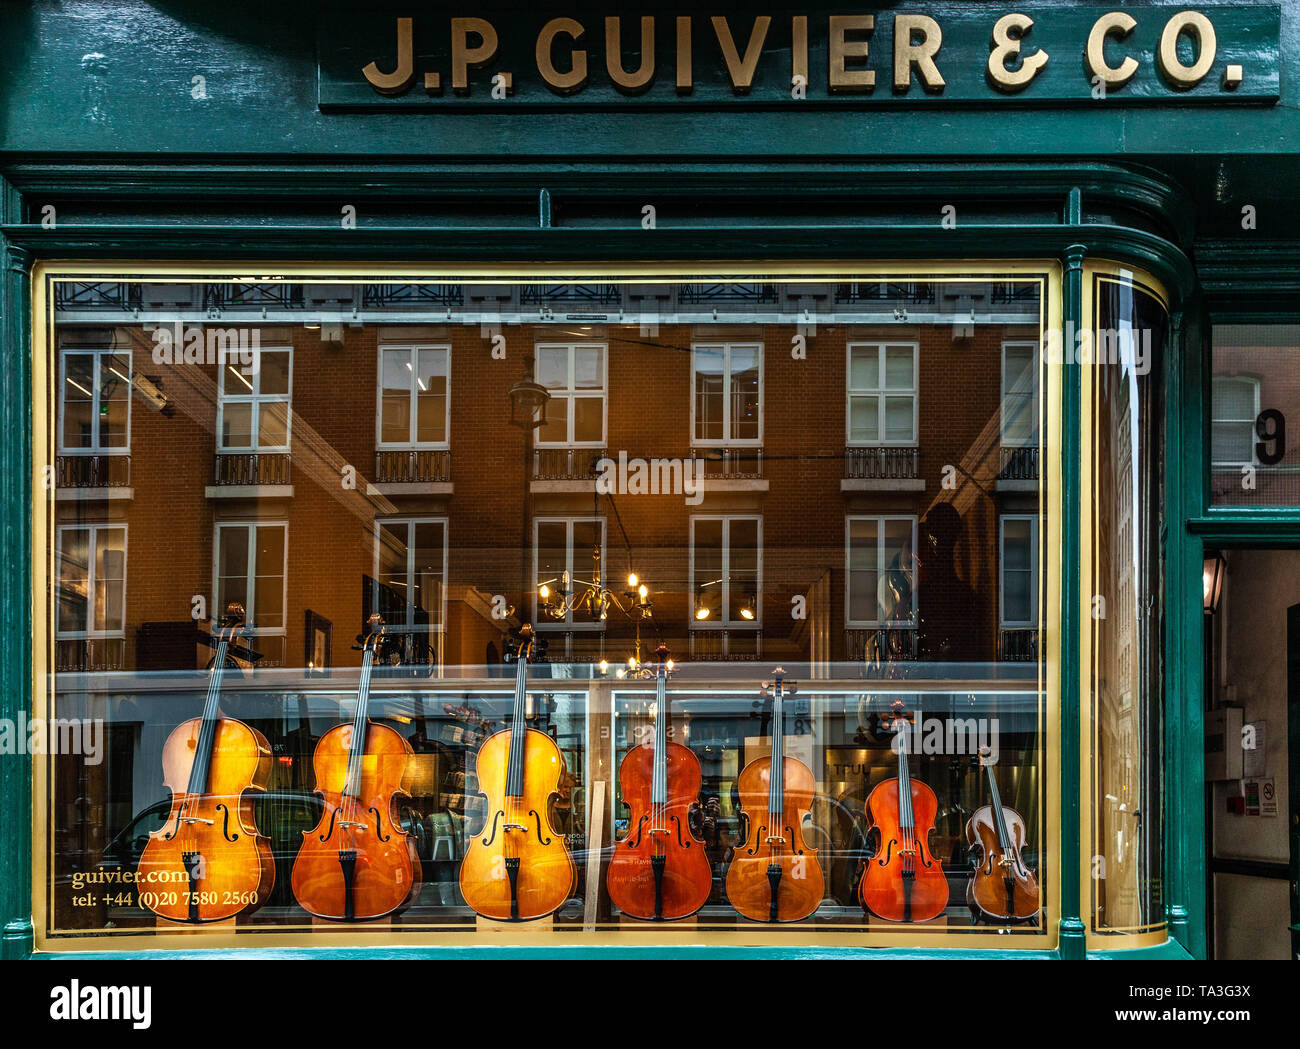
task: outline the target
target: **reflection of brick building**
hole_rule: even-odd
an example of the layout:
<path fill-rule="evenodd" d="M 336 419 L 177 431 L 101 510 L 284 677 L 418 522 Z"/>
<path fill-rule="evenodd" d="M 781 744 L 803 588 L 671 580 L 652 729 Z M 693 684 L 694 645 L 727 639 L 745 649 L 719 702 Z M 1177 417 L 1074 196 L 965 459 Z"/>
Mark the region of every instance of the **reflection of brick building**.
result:
<path fill-rule="evenodd" d="M 1037 425 L 1008 442 L 1006 344 L 1034 345 L 1034 327 L 979 324 L 820 325 L 806 337 L 806 356 L 792 352 L 794 329 L 773 324 L 628 326 L 596 323 L 317 326 L 265 324 L 256 331 L 263 354 L 292 350 L 255 377 L 221 373 L 214 363 L 155 364 L 153 337 L 140 325 L 61 327 L 61 390 L 77 375 L 88 404 L 69 410 L 59 449 L 56 525 L 66 530 L 60 666 L 153 669 L 191 665 L 194 598 L 213 606 L 234 595 L 249 606 L 266 664 L 356 663 L 350 645 L 373 601 L 385 613 L 408 661 L 446 665 L 495 663 L 504 630 L 523 616 L 552 632 L 552 658 L 619 663 L 632 651 L 633 621 L 613 609 L 602 625 L 580 611 L 563 624 L 533 611 L 536 583 L 593 578 L 590 518 L 603 528 L 602 578 L 621 596 L 629 570 L 649 585 L 654 617 L 642 629 L 694 658 L 859 661 L 876 632 L 882 579 L 906 566 L 905 544 L 916 551 L 917 619 L 898 622 L 902 656 L 976 662 L 1033 655 L 1027 628 L 1037 612 L 1006 615 L 1000 575 L 1001 514 L 1037 515 Z M 593 460 L 624 451 L 628 458 L 697 459 L 706 471 L 702 502 L 690 506 L 683 494 L 594 496 Z M 527 457 L 525 429 L 510 425 L 510 386 L 534 375 L 551 386 L 550 422 Z M 119 418 L 124 387 L 68 371 L 78 348 L 104 352 L 133 379 L 128 422 L 117 436 L 90 421 Z M 389 378 L 407 363 L 416 385 L 379 397 L 380 348 L 393 350 Z M 309 617 L 332 628 L 329 653 L 305 631 Z M 718 376 L 700 363 L 702 347 L 721 348 Z M 850 424 L 871 428 L 880 439 L 852 439 Z M 1033 384 L 1014 395 L 1036 413 Z M 807 597 L 807 618 L 791 615 L 796 597 Z M 1037 592 L 1037 570 L 1013 584 Z M 761 345 L 759 374 L 742 362 Z M 595 371 L 579 350 L 597 348 Z M 399 432 L 432 439 L 402 444 Z"/>
<path fill-rule="evenodd" d="M 1215 504 L 1249 506 L 1295 506 L 1300 502 L 1300 382 L 1295 363 L 1300 334 L 1293 325 L 1218 325 L 1214 331 L 1211 419 L 1211 498 Z M 1266 438 L 1255 428 L 1260 421 Z"/>

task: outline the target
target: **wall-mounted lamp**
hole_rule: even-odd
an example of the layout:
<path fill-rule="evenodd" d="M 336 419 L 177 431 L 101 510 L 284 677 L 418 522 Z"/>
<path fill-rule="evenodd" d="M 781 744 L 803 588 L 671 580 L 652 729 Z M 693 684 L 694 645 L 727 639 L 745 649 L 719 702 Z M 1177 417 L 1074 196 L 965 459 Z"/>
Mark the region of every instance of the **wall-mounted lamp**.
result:
<path fill-rule="evenodd" d="M 1227 564 L 1225 556 L 1219 551 L 1206 552 L 1203 564 L 1203 610 L 1206 615 L 1213 615 L 1217 610 L 1221 599 Z"/>

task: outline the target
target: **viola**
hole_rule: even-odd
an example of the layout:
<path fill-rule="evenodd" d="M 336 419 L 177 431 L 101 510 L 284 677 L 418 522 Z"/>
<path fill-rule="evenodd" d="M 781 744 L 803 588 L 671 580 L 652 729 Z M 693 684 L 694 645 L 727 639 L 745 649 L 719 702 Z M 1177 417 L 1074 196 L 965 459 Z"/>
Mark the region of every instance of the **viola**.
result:
<path fill-rule="evenodd" d="M 620 765 L 619 782 L 623 800 L 629 810 L 629 834 L 615 846 L 605 880 L 610 899 L 625 915 L 648 920 L 675 920 L 693 915 L 706 901 L 712 889 L 712 868 L 703 843 L 690 830 L 690 814 L 698 802 L 702 779 L 700 762 L 690 749 L 667 738 L 670 719 L 666 683 L 671 667 L 667 647 L 660 644 L 657 654 L 653 741 L 630 748 Z"/>
<path fill-rule="evenodd" d="M 167 921 L 199 924 L 226 920 L 263 904 L 274 886 L 275 870 L 269 840 L 256 830 L 251 792 L 265 790 L 272 767 L 271 750 L 263 734 L 240 721 L 220 715 L 219 700 L 231 642 L 240 635 L 244 617 L 243 607 L 232 602 L 214 633 L 216 644 L 202 716 L 182 722 L 169 736 L 162 753 L 163 778 L 173 797 L 164 828 L 151 833 L 137 865 L 137 884 L 142 905 Z"/>
<path fill-rule="evenodd" d="M 784 723 L 783 698 L 796 690 L 785 682 L 785 671 L 777 666 L 770 681 L 763 683 L 763 694 L 772 698 L 771 755 L 748 762 L 736 782 L 745 831 L 744 842 L 734 849 L 726 877 L 727 894 L 733 907 L 742 915 L 755 921 L 784 922 L 803 920 L 819 907 L 825 892 L 824 876 L 815 851 L 806 845 L 802 836 L 802 823 L 810 811 L 815 791 L 814 775 L 804 763 L 783 754 Z"/>
<path fill-rule="evenodd" d="M 1008 923 L 1036 918 L 1040 910 L 1040 895 L 1036 878 L 1023 861 L 1022 852 L 1027 838 L 1025 821 L 1017 811 L 1001 805 L 990 747 L 982 747 L 979 759 L 986 772 L 990 794 L 990 803 L 976 810 L 966 824 L 966 836 L 975 868 L 967 885 L 967 901 L 974 924 L 983 918 L 1002 923 Z"/>
<path fill-rule="evenodd" d="M 908 764 L 908 720 L 897 700 L 892 718 L 898 762 L 898 774 L 874 787 L 865 804 L 869 837 L 874 840 L 874 852 L 866 862 L 859 886 L 859 897 L 864 908 L 882 919 L 901 922 L 925 921 L 940 915 L 947 905 L 950 891 L 940 861 L 934 857 L 929 842 L 938 808 L 936 795 L 926 783 L 911 780 Z"/>
<path fill-rule="evenodd" d="M 527 670 L 535 642 L 532 627 L 524 626 L 513 658 L 516 662 L 516 683 L 511 726 L 486 738 L 476 755 L 476 771 L 480 794 L 486 801 L 486 815 L 481 828 L 469 836 L 459 872 L 460 891 L 469 906 L 478 914 L 493 920 L 523 921 L 544 917 L 562 906 L 573 889 L 576 871 L 565 837 L 555 829 L 550 816 L 565 768 L 562 754 L 551 736 L 526 724 Z"/>
<path fill-rule="evenodd" d="M 292 892 L 302 908 L 317 917 L 341 921 L 371 920 L 393 913 L 417 895 L 421 882 L 421 869 L 414 840 L 400 825 L 397 815 L 397 798 L 408 795 L 401 786 L 414 752 L 409 742 L 392 728 L 369 722 L 368 709 L 373 662 L 384 635 L 384 622 L 378 614 L 371 614 L 361 646 L 362 663 L 353 722 L 332 728 L 320 738 L 313 756 L 316 790 L 324 805 L 320 820 L 314 829 L 305 832 L 291 875 Z"/>

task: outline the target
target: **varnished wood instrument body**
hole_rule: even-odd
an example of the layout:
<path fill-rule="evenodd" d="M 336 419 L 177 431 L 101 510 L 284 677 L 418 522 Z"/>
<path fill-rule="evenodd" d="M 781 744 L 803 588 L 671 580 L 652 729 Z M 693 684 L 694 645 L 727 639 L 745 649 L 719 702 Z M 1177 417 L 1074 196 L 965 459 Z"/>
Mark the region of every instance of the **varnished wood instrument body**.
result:
<path fill-rule="evenodd" d="M 773 694 L 772 754 L 749 762 L 738 777 L 737 790 L 745 824 L 745 840 L 734 848 L 726 877 L 726 893 L 733 907 L 745 917 L 761 922 L 790 922 L 805 919 L 817 909 L 825 894 L 825 882 L 816 851 L 807 846 L 802 835 L 802 821 L 810 812 L 816 790 L 812 770 L 796 759 L 783 756 L 783 717 L 784 671 L 777 667 L 773 681 L 765 685 Z"/>
<path fill-rule="evenodd" d="M 396 911 L 416 895 L 421 884 L 419 859 L 413 838 L 400 827 L 396 799 L 407 794 L 401 787 L 413 753 L 410 744 L 392 728 L 369 722 L 368 709 L 373 659 L 383 639 L 383 619 L 373 613 L 363 645 L 362 667 L 353 722 L 330 729 L 318 742 L 313 761 L 317 790 L 325 805 L 318 825 L 305 833 L 292 872 L 292 887 L 296 900 L 307 912 L 322 918 L 344 921 L 375 919 Z"/>
<path fill-rule="evenodd" d="M 1040 895 L 1036 878 L 1025 864 L 1022 855 L 1027 839 L 1025 820 L 1017 811 L 1001 804 L 992 765 L 986 751 L 982 756 L 988 775 L 991 803 L 976 810 L 966 824 L 966 837 L 976 866 L 967 885 L 967 902 L 975 921 L 981 917 L 995 922 L 1006 923 L 1029 920 L 1039 917 Z"/>
<path fill-rule="evenodd" d="M 616 844 L 606 876 L 606 887 L 612 901 L 624 914 L 644 920 L 673 920 L 691 916 L 705 903 L 712 889 L 712 867 L 703 844 L 691 831 L 690 818 L 693 807 L 697 805 L 703 776 L 698 758 L 686 747 L 668 739 L 669 718 L 666 693 L 667 650 L 661 645 L 657 681 L 654 741 L 630 748 L 620 765 L 619 788 L 630 813 L 628 835 Z"/>
<path fill-rule="evenodd" d="M 564 769 L 563 757 L 556 743 L 544 732 L 526 727 L 525 712 L 527 666 L 531 632 L 527 632 L 518 652 L 515 704 L 511 726 L 485 739 L 476 756 L 477 784 L 486 802 L 484 823 L 477 833 L 468 835 L 459 874 L 460 890 L 466 902 L 477 914 L 498 921 L 523 921 L 544 917 L 562 906 L 574 888 L 575 868 L 565 837 L 554 829 L 550 815 Z"/>
<path fill-rule="evenodd" d="M 860 903 L 871 913 L 886 920 L 900 922 L 928 921 L 942 913 L 949 901 L 949 887 L 940 861 L 931 850 L 930 843 L 938 808 L 937 798 L 929 785 L 911 779 L 908 764 L 907 730 L 904 726 L 897 734 L 898 776 L 884 781 L 873 789 L 864 805 L 870 834 L 875 840 L 875 852 L 866 862 L 859 888 Z"/>
<path fill-rule="evenodd" d="M 171 733 L 162 750 L 163 780 L 173 796 L 166 824 L 149 836 L 137 868 L 137 888 L 142 904 L 164 920 L 196 924 L 227 920 L 263 904 L 274 886 L 275 870 L 269 840 L 256 831 L 252 793 L 266 789 L 272 766 L 271 749 L 262 733 L 238 720 L 219 716 L 217 708 L 229 641 L 239 623 L 224 626 L 210 678 L 203 716 L 183 722 Z"/>
<path fill-rule="evenodd" d="M 372 723 L 367 726 L 359 788 L 355 797 L 345 791 L 353 725 L 335 726 L 320 739 L 312 758 L 318 793 L 325 804 L 320 823 L 306 833 L 292 869 L 292 887 L 295 898 L 306 911 L 319 917 L 340 921 L 376 919 L 399 909 L 417 893 L 421 884 L 420 865 L 414 839 L 401 828 L 397 815 L 397 798 L 406 794 L 401 785 L 413 753 L 410 743 L 389 727 Z"/>

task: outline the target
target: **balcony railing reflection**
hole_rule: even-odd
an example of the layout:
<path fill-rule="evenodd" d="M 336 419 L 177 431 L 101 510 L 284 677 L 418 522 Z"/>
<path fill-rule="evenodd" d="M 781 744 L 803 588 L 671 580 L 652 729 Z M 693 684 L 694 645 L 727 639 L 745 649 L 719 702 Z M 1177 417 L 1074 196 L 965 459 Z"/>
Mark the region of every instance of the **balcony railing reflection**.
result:
<path fill-rule="evenodd" d="M 92 455 L 59 455 L 56 461 L 57 486 L 61 488 L 87 488 L 126 487 L 130 485 L 131 456 L 127 455 L 96 454 Z"/>
<path fill-rule="evenodd" d="M 998 480 L 1036 480 L 1039 476 L 1039 451 L 1036 446 L 1022 447 L 1014 447 L 1002 446 L 1000 450 Z"/>
<path fill-rule="evenodd" d="M 845 449 L 845 478 L 880 480 L 894 479 L 913 480 L 919 478 L 919 449 L 915 447 L 850 447 Z"/>
<path fill-rule="evenodd" d="M 450 452 L 446 450 L 411 449 L 407 450 L 380 450 L 375 453 L 375 483 L 426 483 L 445 482 L 449 480 Z"/>
<path fill-rule="evenodd" d="M 214 484 L 219 485 L 286 485 L 290 483 L 290 456 L 286 453 L 246 453 L 220 452 L 215 455 Z"/>
<path fill-rule="evenodd" d="M 534 450 L 533 478 L 537 480 L 573 480 L 594 479 L 598 474 L 597 463 L 608 454 L 603 450 L 588 448 L 543 448 Z"/>
<path fill-rule="evenodd" d="M 845 648 L 847 661 L 860 663 L 869 667 L 882 667 L 893 663 L 914 661 L 919 657 L 918 631 L 909 627 L 888 627 L 884 628 L 850 628 L 845 630 Z"/>
<path fill-rule="evenodd" d="M 730 479 L 761 479 L 764 473 L 762 448 L 740 447 L 736 448 L 695 449 L 693 454 L 703 461 L 704 474 L 706 478 Z"/>
<path fill-rule="evenodd" d="M 762 658 L 762 630 L 721 629 L 717 630 L 691 630 L 689 637 L 689 654 L 692 661 L 715 662 L 737 660 L 750 660 Z"/>
<path fill-rule="evenodd" d="M 60 639 L 56 641 L 55 669 L 59 672 L 72 673 L 99 671 L 119 671 L 125 669 L 125 638 L 98 638 Z"/>
<path fill-rule="evenodd" d="M 1034 662 L 1038 660 L 1039 638 L 1038 630 L 1031 628 L 1020 628 L 1008 629 L 1004 628 L 999 631 L 998 644 L 998 659 L 1002 662 Z"/>

